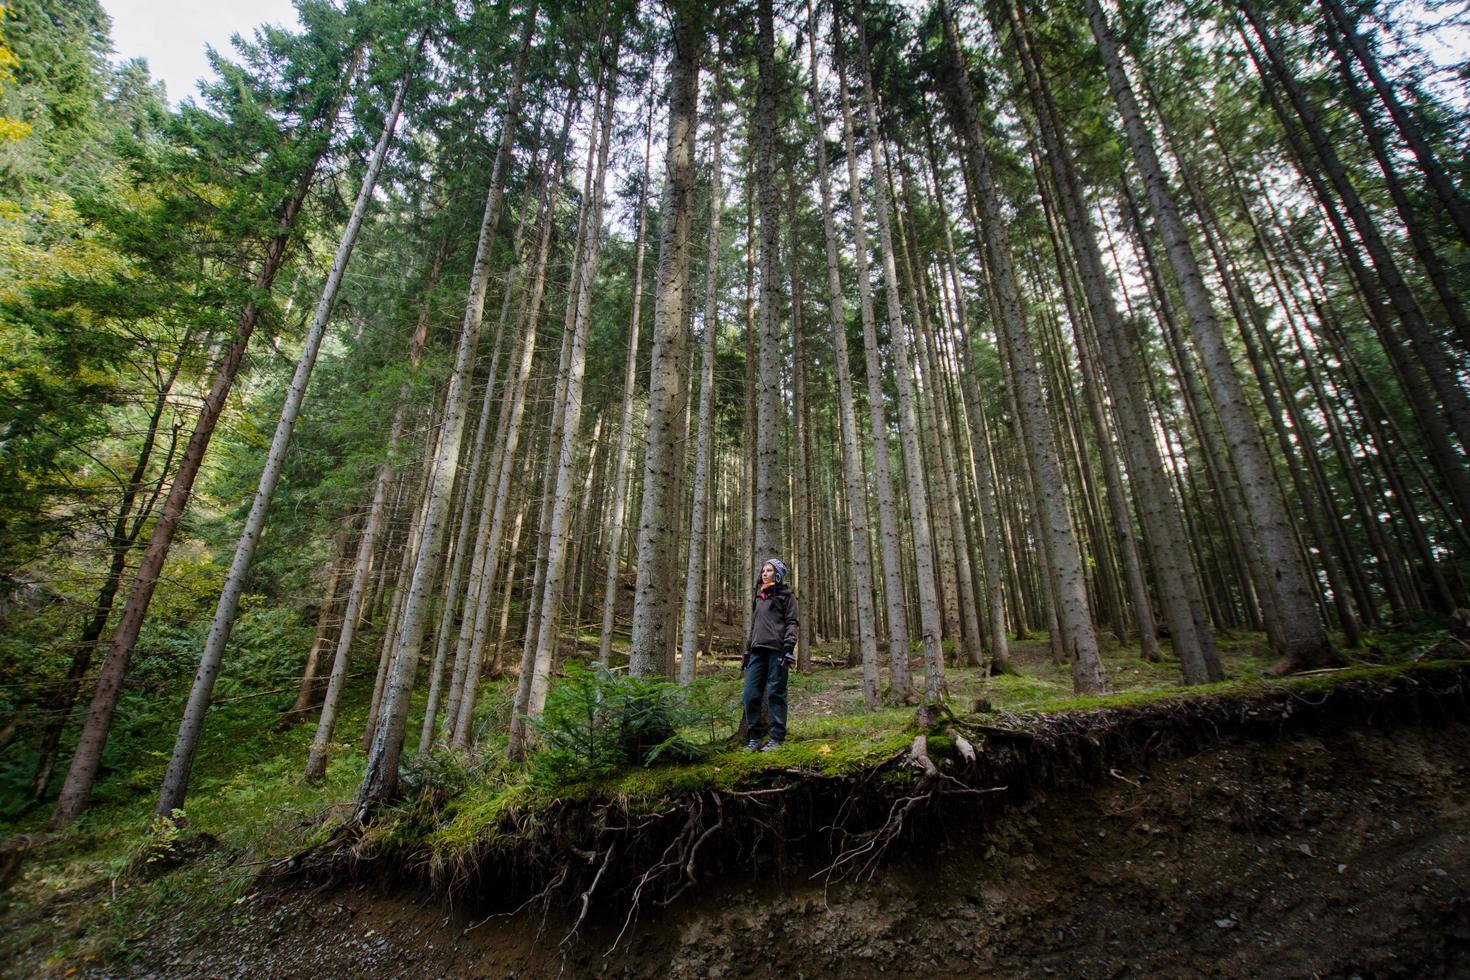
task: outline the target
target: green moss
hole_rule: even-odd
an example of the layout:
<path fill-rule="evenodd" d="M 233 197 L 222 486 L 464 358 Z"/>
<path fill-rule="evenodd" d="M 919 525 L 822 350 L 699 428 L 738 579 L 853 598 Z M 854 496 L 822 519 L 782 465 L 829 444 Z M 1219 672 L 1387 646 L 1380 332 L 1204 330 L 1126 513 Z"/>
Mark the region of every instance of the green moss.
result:
<path fill-rule="evenodd" d="M 1284 678 L 1272 684 L 1299 693 L 1320 693 L 1342 683 L 1368 681 L 1380 683 L 1402 678 L 1412 680 L 1418 675 L 1429 675 L 1448 670 L 1455 671 L 1464 669 L 1466 661 L 1454 659 L 1435 659 L 1396 664 L 1364 665 Z"/>
<path fill-rule="evenodd" d="M 790 769 L 826 776 L 846 775 L 890 758 L 908 744 L 912 735 L 890 728 L 864 732 L 850 725 L 832 727 L 836 735 L 794 737 L 777 751 L 753 754 L 735 749 L 720 751 L 694 764 L 629 769 L 611 777 L 548 789 L 525 780 L 500 787 L 472 787 L 454 801 L 449 818 L 424 837 L 434 864 L 444 867 L 483 847 L 514 846 L 518 837 L 556 808 L 598 801 L 615 801 L 636 813 L 661 809 L 680 795 L 705 791 L 737 790 L 766 785 Z M 384 832 L 373 843 L 396 843 L 396 832 Z M 913 711 L 906 709 L 898 713 L 911 718 Z"/>
<path fill-rule="evenodd" d="M 434 862 L 443 863 L 459 858 L 498 835 L 509 823 L 510 815 L 522 811 L 529 812 L 550 804 L 554 797 L 524 781 L 508 785 L 471 787 L 452 803 L 447 820 L 425 838 Z"/>
<path fill-rule="evenodd" d="M 1260 691 L 1264 682 L 1247 680 L 1243 681 L 1224 681 L 1213 684 L 1188 687 L 1174 686 L 1158 687 L 1150 689 L 1051 699 L 1035 709 L 1044 713 L 1055 713 L 1097 710 L 1124 707 L 1141 707 L 1166 701 L 1214 696 L 1226 693 L 1238 693 L 1248 689 L 1253 692 Z"/>
<path fill-rule="evenodd" d="M 93 809 L 77 824 L 28 857 L 24 879 L 12 886 L 0 953 L 34 942 L 79 963 L 89 956 L 123 957 L 163 914 L 186 916 L 204 926 L 242 894 L 260 864 L 321 841 L 347 813 L 365 762 L 355 743 L 370 687 L 362 682 L 352 689 L 326 781 L 310 787 L 298 778 L 314 726 L 307 723 L 276 733 L 274 708 L 258 700 L 223 706 L 212 713 L 191 789 L 183 842 L 210 834 L 218 843 L 196 847 L 181 867 L 139 874 L 130 868 L 135 856 L 158 844 L 147 828 L 158 760 L 173 732 L 120 765 L 115 758 Z M 821 667 L 792 675 L 789 741 L 777 752 L 746 754 L 721 740 L 730 728 L 687 732 L 691 741 L 708 744 L 704 757 L 692 763 L 625 769 L 603 778 L 563 785 L 533 786 L 523 768 L 504 765 L 498 735 L 482 737 L 480 763 L 431 759 L 410 763 L 405 779 L 416 791 L 368 827 L 363 845 L 448 868 L 486 849 L 515 849 L 565 809 L 611 801 L 637 812 L 665 810 L 686 794 L 780 785 L 789 769 L 831 778 L 857 772 L 902 753 L 914 736 L 915 708 L 904 706 L 865 710 L 858 669 Z M 1073 694 L 1069 665 L 1051 662 L 1044 635 L 1014 646 L 1023 673 L 989 677 L 970 667 L 946 670 L 949 702 L 961 713 L 978 697 L 1000 711 L 1048 713 L 1138 707 L 1184 698 L 1244 698 L 1279 689 L 1311 697 L 1346 682 L 1403 683 L 1447 669 L 1464 670 L 1464 661 L 1411 661 L 1434 647 L 1444 634 L 1379 634 L 1367 645 L 1378 662 L 1278 680 L 1261 676 L 1274 659 L 1259 634 L 1223 635 L 1217 639 L 1228 681 L 1186 688 L 1167 646 L 1163 663 L 1142 662 L 1136 649 L 1107 641 L 1102 652 L 1112 692 L 1083 698 Z M 733 662 L 706 665 L 710 697 L 729 706 L 730 726 L 737 716 L 741 674 Z M 480 705 L 481 731 L 503 731 L 512 681 L 486 686 Z M 40 811 L 0 829 L 8 833 L 33 831 L 46 814 Z M 951 738 L 936 733 L 928 746 L 935 759 L 954 752 Z M 56 907 L 76 908 L 62 933 L 50 921 Z M 909 782 L 913 770 L 896 766 L 882 779 Z"/>
<path fill-rule="evenodd" d="M 1076 697 L 1037 697 L 1026 709 L 1043 713 L 1053 713 L 1098 710 L 1109 708 L 1145 706 L 1171 700 L 1213 697 L 1248 698 L 1273 689 L 1291 690 L 1300 693 L 1325 691 L 1343 683 L 1355 681 L 1385 682 L 1400 677 L 1463 665 L 1463 661 L 1439 660 L 1383 665 L 1371 665 L 1325 670 L 1317 673 L 1274 679 L 1251 673 L 1239 678 L 1205 685 L 1183 686 L 1173 685 Z"/>

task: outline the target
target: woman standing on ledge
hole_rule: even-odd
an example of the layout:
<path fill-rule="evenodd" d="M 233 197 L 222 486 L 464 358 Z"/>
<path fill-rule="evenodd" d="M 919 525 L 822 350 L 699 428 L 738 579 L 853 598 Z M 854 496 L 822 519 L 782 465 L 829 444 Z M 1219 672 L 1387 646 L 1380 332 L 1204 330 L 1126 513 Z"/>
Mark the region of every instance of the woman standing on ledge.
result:
<path fill-rule="evenodd" d="M 798 604 L 796 595 L 784 582 L 788 569 L 780 559 L 772 557 L 762 564 L 752 607 L 751 623 L 742 664 L 744 679 L 742 699 L 748 738 L 745 751 L 771 751 L 779 748 L 785 739 L 787 712 L 787 680 L 798 635 Z M 765 729 L 762 720 L 762 698 L 768 705 L 770 720 L 769 733 Z"/>

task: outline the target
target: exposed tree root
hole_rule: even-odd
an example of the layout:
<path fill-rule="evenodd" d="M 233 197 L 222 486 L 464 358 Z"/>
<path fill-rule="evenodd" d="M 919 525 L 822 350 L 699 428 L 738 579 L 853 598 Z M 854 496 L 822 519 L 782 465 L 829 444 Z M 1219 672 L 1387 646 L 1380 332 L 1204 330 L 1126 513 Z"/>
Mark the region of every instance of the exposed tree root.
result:
<path fill-rule="evenodd" d="M 869 877 L 898 849 L 942 839 L 946 820 L 967 817 L 983 825 L 999 809 L 1040 789 L 1123 779 L 1123 772 L 1161 758 L 1187 755 L 1229 739 L 1272 738 L 1302 728 L 1327 734 L 1346 727 L 1466 717 L 1470 661 L 1419 664 L 1391 677 L 1340 681 L 1307 691 L 1271 687 L 1254 694 L 1180 698 L 1139 706 L 1046 715 L 999 714 L 946 716 L 902 751 L 859 770 L 837 775 L 788 769 L 763 773 L 764 784 L 698 790 L 640 807 L 625 799 L 568 802 L 533 812 L 509 812 L 496 826 L 486 826 L 478 846 L 452 860 L 436 859 L 425 846 L 384 845 L 367 826 L 344 824 L 327 843 L 274 867 L 275 875 L 423 883 L 451 899 L 482 901 L 504 909 L 566 909 L 563 956 L 579 945 L 590 917 L 621 924 L 609 953 L 624 940 L 641 909 L 668 907 L 722 874 L 754 868 L 764 857 L 776 877 L 799 868 L 814 878 Z"/>

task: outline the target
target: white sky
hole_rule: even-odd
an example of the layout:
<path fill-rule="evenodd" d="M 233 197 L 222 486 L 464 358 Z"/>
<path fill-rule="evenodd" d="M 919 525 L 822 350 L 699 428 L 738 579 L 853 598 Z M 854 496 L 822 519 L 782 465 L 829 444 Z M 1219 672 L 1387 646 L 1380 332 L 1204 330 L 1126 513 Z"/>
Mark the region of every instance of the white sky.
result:
<path fill-rule="evenodd" d="M 226 0 L 102 0 L 102 5 L 113 21 L 112 34 L 116 58 L 142 57 L 148 61 L 152 78 L 165 82 L 169 101 L 176 104 L 187 95 L 196 94 L 196 81 L 210 71 L 205 55 L 206 43 L 228 54 L 232 49 L 228 41 L 234 33 L 248 34 L 257 25 L 269 22 L 296 28 L 299 23 L 291 0 L 253 0 L 249 3 L 237 3 Z"/>

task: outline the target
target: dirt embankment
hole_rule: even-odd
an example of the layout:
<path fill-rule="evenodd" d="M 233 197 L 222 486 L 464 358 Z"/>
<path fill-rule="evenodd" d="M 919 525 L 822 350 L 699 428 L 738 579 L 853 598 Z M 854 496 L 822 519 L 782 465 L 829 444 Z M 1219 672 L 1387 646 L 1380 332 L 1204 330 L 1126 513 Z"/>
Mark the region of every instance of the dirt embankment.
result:
<path fill-rule="evenodd" d="M 649 976 L 670 977 L 1114 976 L 1470 977 L 1470 732 L 1462 683 L 1441 680 L 1433 696 L 1403 688 L 1374 696 L 1302 698 L 1287 719 L 1278 700 L 1231 710 L 1243 723 L 1202 736 L 1200 715 L 1171 733 L 1164 713 L 1088 735 L 1083 722 L 1056 738 L 994 736 L 987 748 L 1031 774 L 1004 794 L 950 797 L 926 809 L 879 862 L 848 861 L 846 878 L 822 873 L 844 849 L 824 850 L 819 827 L 779 848 L 774 840 L 726 851 L 721 870 L 665 908 L 647 897 L 629 922 L 626 898 L 637 882 L 604 883 L 574 946 L 559 946 L 579 911 L 576 888 L 559 892 L 552 906 L 509 914 L 525 883 L 487 877 L 452 904 L 422 886 L 383 887 L 365 865 L 358 883 L 265 889 L 200 939 L 183 926 L 149 937 L 136 963 L 107 970 L 109 975 L 426 977 Z"/>

